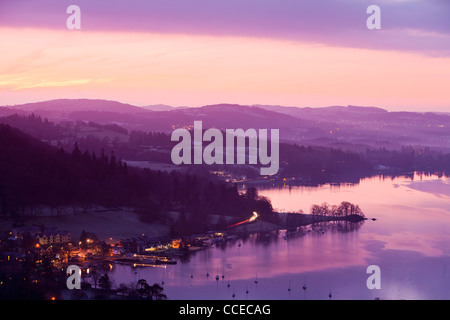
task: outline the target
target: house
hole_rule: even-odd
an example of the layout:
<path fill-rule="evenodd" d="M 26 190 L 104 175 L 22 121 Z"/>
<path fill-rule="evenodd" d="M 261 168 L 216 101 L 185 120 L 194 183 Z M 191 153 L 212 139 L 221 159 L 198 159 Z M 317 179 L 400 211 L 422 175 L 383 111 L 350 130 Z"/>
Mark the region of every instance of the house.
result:
<path fill-rule="evenodd" d="M 46 229 L 36 226 L 32 226 L 30 227 L 22 227 L 14 228 L 11 233 L 15 238 L 19 239 L 23 239 L 26 234 L 30 235 L 37 240 L 40 245 L 57 244 L 63 244 L 71 242 L 71 236 L 70 232 L 66 231 L 58 231 L 56 228 Z"/>
<path fill-rule="evenodd" d="M 36 235 L 36 239 L 39 243 L 41 245 L 62 244 L 65 244 L 71 242 L 71 236 L 70 232 L 66 231 L 60 231 L 53 230 L 49 231 L 45 231 L 40 233 Z"/>

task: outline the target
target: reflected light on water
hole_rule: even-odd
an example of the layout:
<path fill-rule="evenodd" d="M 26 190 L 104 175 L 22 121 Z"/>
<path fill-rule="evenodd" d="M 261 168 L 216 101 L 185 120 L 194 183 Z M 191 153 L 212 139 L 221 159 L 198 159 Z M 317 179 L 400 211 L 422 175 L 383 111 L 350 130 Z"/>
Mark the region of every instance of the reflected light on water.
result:
<path fill-rule="evenodd" d="M 334 223 L 304 228 L 293 234 L 282 231 L 270 235 L 256 234 L 193 254 L 187 262 L 180 262 L 163 270 L 156 268 L 141 268 L 134 270 L 125 266 L 118 266 L 111 271 L 117 283 L 128 283 L 138 277 L 145 278 L 149 281 L 160 282 L 164 278 L 166 295 L 173 299 L 230 299 L 231 289 L 236 293 L 236 299 L 328 299 L 331 286 L 333 299 L 441 299 L 450 298 L 445 283 L 450 283 L 450 272 L 445 271 L 450 262 L 450 207 L 449 178 L 414 175 L 413 179 L 401 177 L 390 179 L 375 177 L 361 180 L 360 184 L 335 186 L 325 185 L 318 187 L 288 187 L 259 190 L 259 194 L 270 199 L 274 208 L 283 209 L 288 212 L 302 210 L 308 214 L 312 205 L 326 202 L 333 205 L 345 201 L 358 204 L 369 219 L 351 230 Z M 366 267 L 373 264 L 379 265 L 382 271 L 382 290 L 368 290 L 365 284 L 367 278 Z M 307 290 L 300 289 L 306 279 L 309 285 Z M 213 280 L 216 275 L 224 275 L 218 280 Z"/>

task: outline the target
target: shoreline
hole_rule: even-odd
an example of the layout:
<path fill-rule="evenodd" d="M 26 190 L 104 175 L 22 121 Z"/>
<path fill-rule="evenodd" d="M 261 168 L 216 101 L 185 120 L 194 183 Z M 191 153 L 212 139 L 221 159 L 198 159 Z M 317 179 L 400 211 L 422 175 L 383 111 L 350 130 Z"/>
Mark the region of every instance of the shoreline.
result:
<path fill-rule="evenodd" d="M 281 221 L 282 220 L 280 224 L 277 224 L 265 221 L 259 221 L 259 220 L 234 227 L 230 230 L 231 229 L 227 229 L 233 233 L 244 233 L 267 232 L 283 230 L 293 230 L 298 228 L 307 226 L 312 225 L 318 223 L 329 222 L 344 221 L 352 223 L 356 223 L 361 222 L 367 220 L 367 218 L 357 215 L 351 215 L 338 217 L 336 216 L 326 216 L 316 215 L 301 213 L 292 213 L 300 218 L 297 223 L 287 223 L 287 215 L 291 213 L 284 213 L 274 212 L 280 216 Z"/>
<path fill-rule="evenodd" d="M 17 221 L 28 226 L 35 225 L 42 225 L 48 228 L 56 228 L 60 230 L 65 230 L 70 232 L 73 239 L 78 239 L 83 230 L 89 232 L 94 233 L 99 239 L 108 243 L 117 242 L 121 240 L 143 236 L 152 237 L 170 237 L 170 225 L 161 223 L 147 223 L 140 221 L 138 214 L 127 210 L 106 210 L 104 211 L 93 211 L 86 213 L 78 213 L 55 216 L 44 215 L 40 216 L 0 217 L 1 222 L 0 232 L 12 231 L 14 225 Z M 248 233 L 267 232 L 286 229 L 289 230 L 317 223 L 337 221 L 359 222 L 367 219 L 357 215 L 336 217 L 334 216 L 324 216 L 301 213 L 292 213 L 298 218 L 294 224 L 287 223 L 287 217 L 290 213 L 278 212 L 274 212 L 280 218 L 280 223 L 277 224 L 259 219 L 258 220 L 229 228 L 215 231 L 233 234 Z M 211 215 L 211 220 L 218 218 Z M 195 236 L 194 233 L 186 237 Z"/>
<path fill-rule="evenodd" d="M 105 211 L 90 211 L 86 213 L 74 213 L 57 216 L 53 215 L 9 217 L 1 217 L 0 232 L 11 231 L 14 224 L 18 222 L 27 226 L 38 225 L 42 225 L 47 228 L 56 228 L 59 230 L 65 230 L 71 233 L 72 238 L 72 242 L 77 242 L 83 230 L 87 232 L 94 233 L 99 239 L 108 243 L 117 242 L 122 239 L 132 238 L 143 235 L 156 237 L 169 235 L 170 226 L 165 224 L 155 223 L 150 224 L 141 222 L 137 213 L 126 210 L 107 210 Z"/>

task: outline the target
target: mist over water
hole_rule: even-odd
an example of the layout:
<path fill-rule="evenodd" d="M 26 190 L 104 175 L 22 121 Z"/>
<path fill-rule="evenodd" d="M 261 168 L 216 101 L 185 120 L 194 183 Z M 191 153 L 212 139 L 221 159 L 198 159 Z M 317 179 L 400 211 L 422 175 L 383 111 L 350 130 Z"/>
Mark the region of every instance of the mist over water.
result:
<path fill-rule="evenodd" d="M 129 266 L 115 265 L 111 273 L 116 285 L 133 282 L 143 278 L 150 282 L 164 282 L 164 290 L 169 299 L 233 299 L 260 299 L 329 299 L 330 292 L 333 299 L 450 299 L 450 293 L 447 287 L 450 282 L 450 276 L 447 269 L 450 264 L 450 236 L 448 232 L 450 225 L 450 178 L 435 176 L 421 176 L 416 174 L 412 179 L 404 177 L 390 178 L 376 177 L 364 179 L 358 184 L 337 186 L 327 185 L 316 187 L 286 187 L 259 190 L 259 194 L 270 199 L 274 208 L 280 210 L 309 212 L 311 205 L 326 202 L 334 205 L 346 200 L 359 205 L 369 220 L 349 228 L 345 225 L 333 224 L 309 227 L 292 234 L 282 230 L 269 236 L 257 234 L 192 254 L 187 261 L 181 261 L 176 265 L 154 268 L 133 268 Z M 378 265 L 381 270 L 381 289 L 369 290 L 365 283 L 369 276 L 366 272 L 368 265 Z"/>

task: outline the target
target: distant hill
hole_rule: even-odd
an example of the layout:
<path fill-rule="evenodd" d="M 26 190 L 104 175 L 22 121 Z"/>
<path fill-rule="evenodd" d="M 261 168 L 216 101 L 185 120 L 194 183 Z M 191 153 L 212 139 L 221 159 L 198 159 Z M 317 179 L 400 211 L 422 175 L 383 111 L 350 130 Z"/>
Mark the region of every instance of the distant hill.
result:
<path fill-rule="evenodd" d="M 335 147 L 345 150 L 349 149 L 359 151 L 369 148 L 378 148 L 399 149 L 403 146 L 420 146 L 429 147 L 446 152 L 450 151 L 450 115 L 444 113 L 392 112 L 376 107 L 346 106 L 334 106 L 319 108 L 306 108 L 260 105 L 219 104 L 193 108 L 184 107 L 176 108 L 165 105 L 150 105 L 146 107 L 139 107 L 114 101 L 82 99 L 61 99 L 0 108 L 0 116 L 6 116 L 16 112 L 21 114 L 34 113 L 55 122 L 64 121 L 90 121 L 102 124 L 116 124 L 128 130 L 155 131 L 170 133 L 176 128 L 191 127 L 196 120 L 202 120 L 204 129 L 212 127 L 222 129 L 248 128 L 263 129 L 280 129 L 280 138 L 284 141 L 304 145 Z"/>
<path fill-rule="evenodd" d="M 110 112 L 123 113 L 145 113 L 150 111 L 143 108 L 128 104 L 122 103 L 115 101 L 95 99 L 57 99 L 53 100 L 11 106 L 10 108 L 27 111 L 31 111 L 36 113 L 43 112 L 66 113 L 66 114 L 74 112 L 85 111 Z"/>
<path fill-rule="evenodd" d="M 302 108 L 294 107 L 274 106 L 268 105 L 256 105 L 256 107 L 289 115 L 299 118 L 318 121 L 324 121 L 339 122 L 345 120 L 374 117 L 372 116 L 386 116 L 389 112 L 384 109 L 376 107 L 346 106 L 341 106 L 319 107 L 315 108 L 305 107 Z"/>
<path fill-rule="evenodd" d="M 174 109 L 176 108 L 168 105 L 160 104 L 156 104 L 158 105 L 153 105 L 143 106 L 142 108 L 147 110 L 154 111 L 169 111 Z"/>
<path fill-rule="evenodd" d="M 347 106 L 336 106 L 316 108 L 303 108 L 262 105 L 258 105 L 259 108 L 291 116 L 302 120 L 315 122 L 317 128 L 321 128 L 325 134 L 318 138 L 306 137 L 306 144 L 342 147 L 352 148 L 379 147 L 385 147 L 391 149 L 396 149 L 407 145 L 432 147 L 446 152 L 450 151 L 450 114 L 428 112 L 424 113 L 416 112 L 390 112 L 384 109 L 375 107 Z"/>
<path fill-rule="evenodd" d="M 304 130 L 315 127 L 314 123 L 283 114 L 255 107 L 238 105 L 220 104 L 194 108 L 173 108 L 167 111 L 147 111 L 147 113 L 124 113 L 113 111 L 106 111 L 86 110 L 74 111 L 66 116 L 68 120 L 76 121 L 78 120 L 87 121 L 91 121 L 104 124 L 111 123 L 116 123 L 130 130 L 156 131 L 171 132 L 177 128 L 188 127 L 193 125 L 194 121 L 202 121 L 205 129 L 212 127 L 222 129 L 247 128 L 282 129 L 286 135 L 294 128 Z M 322 131 L 316 128 L 313 130 Z"/>
<path fill-rule="evenodd" d="M 216 105 L 210 105 L 197 108 L 187 108 L 179 110 L 173 110 L 164 114 L 158 113 L 159 120 L 168 120 L 176 127 L 181 127 L 187 125 L 192 125 L 194 121 L 202 120 L 204 128 L 209 128 L 214 127 L 219 129 L 248 128 L 255 128 L 276 129 L 297 127 L 308 124 L 300 119 L 296 119 L 288 115 L 266 110 L 256 107 L 233 104 L 220 104 Z"/>

